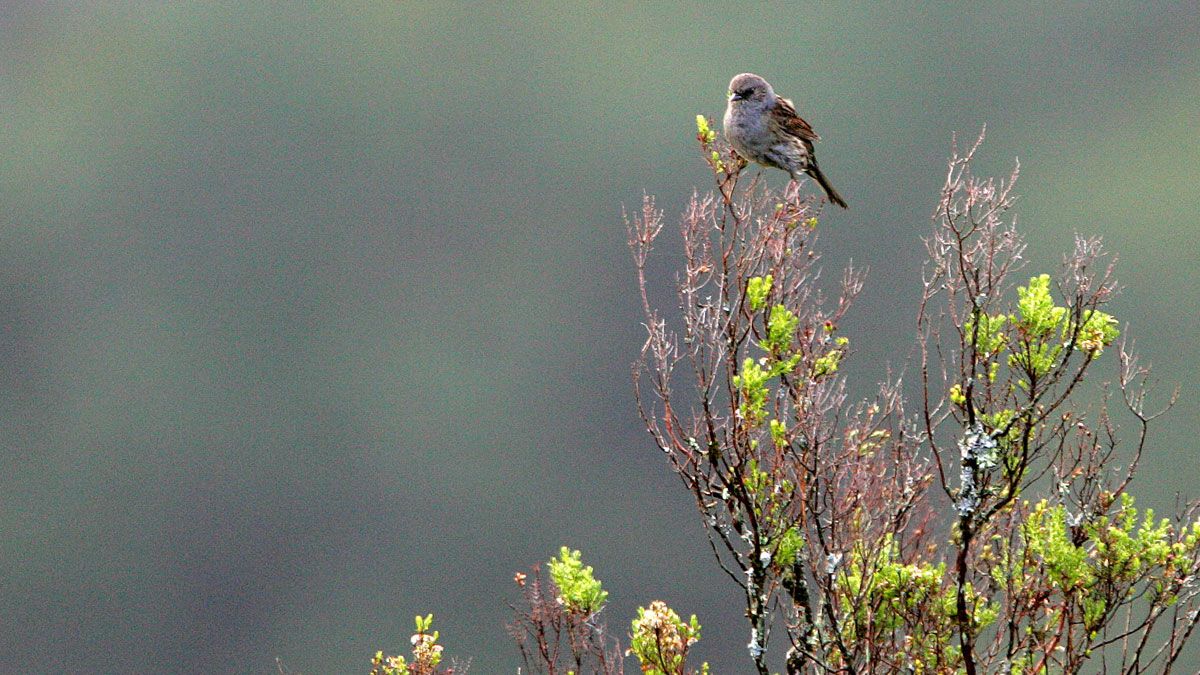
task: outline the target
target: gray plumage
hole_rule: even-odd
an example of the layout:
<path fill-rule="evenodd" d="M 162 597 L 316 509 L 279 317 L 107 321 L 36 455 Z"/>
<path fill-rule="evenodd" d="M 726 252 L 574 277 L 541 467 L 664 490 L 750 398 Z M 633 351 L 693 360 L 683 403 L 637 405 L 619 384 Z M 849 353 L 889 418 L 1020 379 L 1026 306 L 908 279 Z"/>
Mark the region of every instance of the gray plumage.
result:
<path fill-rule="evenodd" d="M 797 114 L 791 101 L 776 95 L 768 81 L 752 73 L 744 73 L 736 76 L 730 81 L 728 105 L 724 117 L 725 134 L 735 151 L 747 159 L 762 165 L 786 170 L 793 180 L 799 180 L 802 173 L 812 177 L 822 188 L 831 202 L 847 209 L 847 204 L 824 176 L 817 164 L 813 144 L 820 139 L 810 125 Z"/>

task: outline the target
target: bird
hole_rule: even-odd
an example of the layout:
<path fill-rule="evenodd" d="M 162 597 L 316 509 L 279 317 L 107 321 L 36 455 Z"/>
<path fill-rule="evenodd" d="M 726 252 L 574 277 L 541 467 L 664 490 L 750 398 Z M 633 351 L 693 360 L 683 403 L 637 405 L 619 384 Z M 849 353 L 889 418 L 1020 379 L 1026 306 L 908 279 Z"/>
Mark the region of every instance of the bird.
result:
<path fill-rule="evenodd" d="M 791 100 L 779 96 L 765 79 L 753 73 L 741 73 L 732 78 L 728 91 L 728 102 L 724 117 L 725 134 L 733 149 L 740 155 L 761 165 L 786 170 L 793 180 L 799 180 L 802 173 L 810 176 L 820 185 L 831 202 L 845 209 L 848 205 L 820 170 L 814 154 L 814 142 L 820 140 L 811 125 L 798 115 Z"/>

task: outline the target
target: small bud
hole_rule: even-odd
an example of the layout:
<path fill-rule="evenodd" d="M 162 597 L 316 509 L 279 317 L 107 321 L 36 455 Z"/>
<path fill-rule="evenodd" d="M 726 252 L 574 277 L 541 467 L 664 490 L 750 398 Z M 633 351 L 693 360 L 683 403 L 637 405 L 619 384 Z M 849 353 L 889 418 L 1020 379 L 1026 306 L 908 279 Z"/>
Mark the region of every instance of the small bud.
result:
<path fill-rule="evenodd" d="M 720 172 L 727 172 L 718 152 L 715 149 L 711 154 L 711 158 L 713 166 L 715 171 Z"/>

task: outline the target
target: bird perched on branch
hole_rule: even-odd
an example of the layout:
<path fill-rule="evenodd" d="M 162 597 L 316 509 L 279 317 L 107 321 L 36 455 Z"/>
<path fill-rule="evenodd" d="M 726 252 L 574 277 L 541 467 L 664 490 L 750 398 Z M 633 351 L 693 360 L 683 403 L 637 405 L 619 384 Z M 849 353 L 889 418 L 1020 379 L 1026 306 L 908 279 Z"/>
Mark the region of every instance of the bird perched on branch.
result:
<path fill-rule="evenodd" d="M 759 164 L 786 170 L 793 180 L 799 180 L 801 174 L 808 174 L 821 186 L 831 202 L 847 209 L 847 203 L 830 184 L 817 165 L 813 143 L 820 139 L 808 123 L 797 114 L 791 101 L 776 94 L 770 84 L 760 76 L 750 73 L 736 75 L 730 82 L 728 104 L 724 117 L 725 135 L 735 151 L 742 156 Z"/>

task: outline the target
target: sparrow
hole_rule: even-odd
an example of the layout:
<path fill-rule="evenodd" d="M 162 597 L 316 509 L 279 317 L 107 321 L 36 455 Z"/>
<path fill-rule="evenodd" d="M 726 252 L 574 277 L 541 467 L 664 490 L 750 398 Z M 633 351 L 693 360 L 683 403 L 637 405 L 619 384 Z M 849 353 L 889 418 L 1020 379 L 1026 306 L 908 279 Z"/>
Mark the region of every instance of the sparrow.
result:
<path fill-rule="evenodd" d="M 769 83 L 760 76 L 750 73 L 735 75 L 729 85 L 728 103 L 724 116 L 724 128 L 727 139 L 738 154 L 761 165 L 782 169 L 788 172 L 793 180 L 799 180 L 801 174 L 807 174 L 820 185 L 831 202 L 843 208 L 848 208 L 846 202 L 830 184 L 817 165 L 813 143 L 820 139 L 806 120 L 798 116 L 791 100 L 778 96 Z"/>

